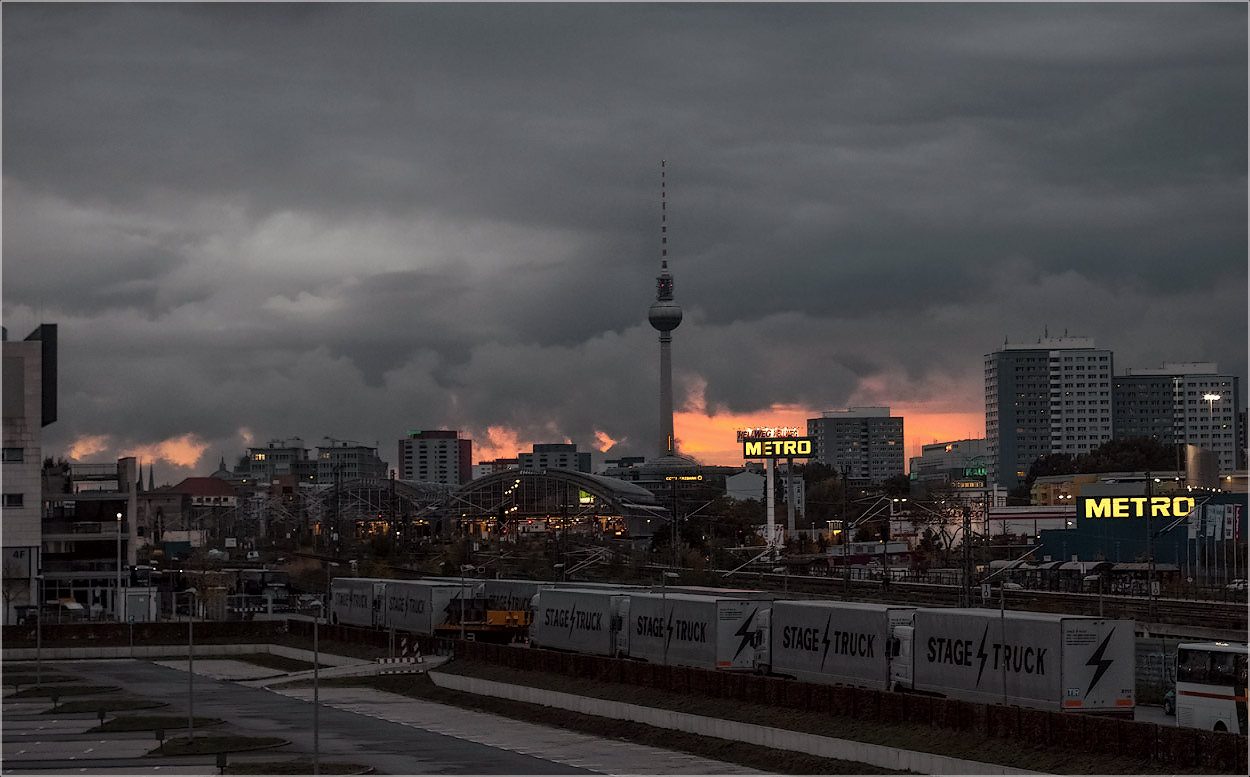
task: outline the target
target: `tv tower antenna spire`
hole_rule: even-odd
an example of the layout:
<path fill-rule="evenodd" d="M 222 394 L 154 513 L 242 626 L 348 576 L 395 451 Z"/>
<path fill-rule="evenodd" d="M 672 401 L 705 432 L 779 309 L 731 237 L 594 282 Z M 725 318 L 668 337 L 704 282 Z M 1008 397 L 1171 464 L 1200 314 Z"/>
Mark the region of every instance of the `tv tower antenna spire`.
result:
<path fill-rule="evenodd" d="M 672 331 L 682 322 L 682 309 L 673 299 L 673 280 L 667 266 L 667 241 L 665 160 L 661 160 L 661 270 L 657 280 L 656 300 L 651 306 L 649 312 L 649 322 L 659 332 L 660 350 L 660 418 L 663 441 L 661 448 L 662 455 L 673 457 L 677 452 L 673 421 L 671 353 Z"/>

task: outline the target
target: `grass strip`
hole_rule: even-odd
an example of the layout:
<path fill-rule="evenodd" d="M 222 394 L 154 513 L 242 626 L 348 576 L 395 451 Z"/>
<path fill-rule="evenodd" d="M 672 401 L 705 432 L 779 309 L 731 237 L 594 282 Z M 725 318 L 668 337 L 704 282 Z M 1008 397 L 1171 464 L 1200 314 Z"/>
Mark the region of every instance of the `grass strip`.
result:
<path fill-rule="evenodd" d="M 160 746 L 149 752 L 153 755 L 173 756 L 210 754 L 224 752 L 237 752 L 271 748 L 289 744 L 287 740 L 276 737 L 212 736 L 197 736 L 192 739 L 181 737 L 167 740 Z"/>
<path fill-rule="evenodd" d="M 113 686 L 67 685 L 57 685 L 53 687 L 38 686 L 24 689 L 7 698 L 16 699 L 81 696 L 120 691 L 119 687 Z"/>
<path fill-rule="evenodd" d="M 291 761 L 257 762 L 251 761 L 245 763 L 227 764 L 223 774 L 232 775 L 308 775 L 313 773 L 313 765 L 311 760 L 293 760 Z M 359 764 L 336 762 L 319 762 L 317 773 L 325 775 L 346 775 L 365 774 L 371 772 L 371 767 Z"/>
<path fill-rule="evenodd" d="M 109 733 L 143 731 L 172 730 L 187 728 L 187 716 L 157 715 L 133 715 L 131 716 L 119 716 L 91 729 L 91 733 Z M 223 719 L 195 717 L 193 724 L 197 727 L 221 724 Z"/>
<path fill-rule="evenodd" d="M 87 699 L 64 702 L 43 714 L 60 714 L 97 713 L 102 709 L 107 712 L 127 710 L 149 709 L 167 706 L 166 703 L 149 699 L 129 698 L 117 698 Z"/>
<path fill-rule="evenodd" d="M 197 657 L 197 661 L 209 659 L 239 661 L 274 670 L 281 673 L 289 673 L 305 671 L 311 671 L 314 667 L 314 663 L 267 653 L 251 653 L 247 654 L 221 655 Z M 320 667 L 325 668 L 327 664 L 321 663 Z"/>

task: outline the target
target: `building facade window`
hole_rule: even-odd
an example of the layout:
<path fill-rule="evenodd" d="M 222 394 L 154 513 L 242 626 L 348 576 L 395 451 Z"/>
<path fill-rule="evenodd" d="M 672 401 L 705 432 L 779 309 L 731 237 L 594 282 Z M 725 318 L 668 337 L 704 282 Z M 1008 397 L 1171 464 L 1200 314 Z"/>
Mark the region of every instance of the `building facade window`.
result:
<path fill-rule="evenodd" d="M 22 508 L 24 505 L 24 495 L 21 493 L 5 493 L 2 498 L 2 506 L 5 508 Z"/>

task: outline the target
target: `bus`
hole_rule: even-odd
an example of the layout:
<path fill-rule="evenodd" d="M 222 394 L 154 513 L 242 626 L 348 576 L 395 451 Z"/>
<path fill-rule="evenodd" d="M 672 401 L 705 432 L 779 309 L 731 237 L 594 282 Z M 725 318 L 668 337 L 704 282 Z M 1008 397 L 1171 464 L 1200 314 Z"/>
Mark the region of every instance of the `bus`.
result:
<path fill-rule="evenodd" d="M 1247 666 L 1249 646 L 1243 643 L 1221 642 L 1179 643 L 1176 655 L 1176 709 L 1178 726 L 1243 734 L 1247 732 Z"/>

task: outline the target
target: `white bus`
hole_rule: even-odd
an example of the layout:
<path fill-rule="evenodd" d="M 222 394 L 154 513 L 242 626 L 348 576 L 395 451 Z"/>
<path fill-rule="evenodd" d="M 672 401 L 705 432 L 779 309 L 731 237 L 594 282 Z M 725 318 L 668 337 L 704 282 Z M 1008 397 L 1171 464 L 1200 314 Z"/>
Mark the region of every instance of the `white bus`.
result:
<path fill-rule="evenodd" d="M 1176 656 L 1176 709 L 1178 726 L 1245 734 L 1247 730 L 1247 673 L 1248 645 L 1243 643 L 1217 642 L 1179 643 Z"/>

